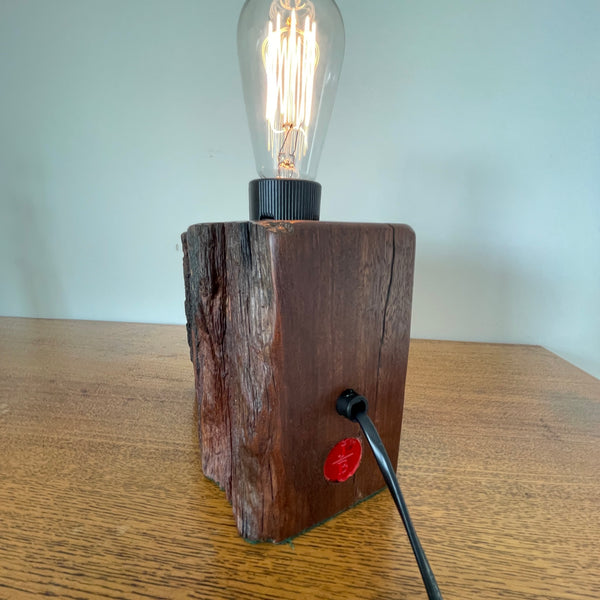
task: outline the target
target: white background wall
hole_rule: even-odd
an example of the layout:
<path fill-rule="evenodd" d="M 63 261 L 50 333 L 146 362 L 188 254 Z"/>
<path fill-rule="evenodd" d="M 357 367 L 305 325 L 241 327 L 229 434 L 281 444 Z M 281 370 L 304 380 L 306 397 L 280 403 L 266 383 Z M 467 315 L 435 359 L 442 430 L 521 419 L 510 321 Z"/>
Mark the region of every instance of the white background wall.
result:
<path fill-rule="evenodd" d="M 347 35 L 346 59 L 319 176 L 323 189 L 323 220 L 408 222 L 416 231 L 418 244 L 412 334 L 419 337 L 541 344 L 600 377 L 600 2 L 596 0 L 339 0 Z M 0 0 L 0 315 L 183 323 L 183 289 L 179 235 L 193 222 L 247 219 L 247 182 L 255 175 L 238 74 L 235 34 L 242 0 Z"/>

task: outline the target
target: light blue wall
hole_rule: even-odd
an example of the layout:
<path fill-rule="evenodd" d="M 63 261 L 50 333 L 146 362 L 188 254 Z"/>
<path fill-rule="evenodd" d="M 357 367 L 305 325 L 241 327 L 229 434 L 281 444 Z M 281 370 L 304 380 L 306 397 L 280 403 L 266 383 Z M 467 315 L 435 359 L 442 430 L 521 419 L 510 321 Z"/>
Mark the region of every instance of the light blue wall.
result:
<path fill-rule="evenodd" d="M 405 222 L 417 230 L 418 250 L 414 301 L 413 336 L 541 344 L 600 377 L 600 2 L 596 0 L 532 0 L 376 1 L 340 0 L 347 36 L 346 60 L 319 177 L 324 189 L 322 219 Z M 165 322 L 184 322 L 179 234 L 193 222 L 247 219 L 247 181 L 255 176 L 238 74 L 234 34 L 242 0 L 0 0 L 0 315 Z"/>

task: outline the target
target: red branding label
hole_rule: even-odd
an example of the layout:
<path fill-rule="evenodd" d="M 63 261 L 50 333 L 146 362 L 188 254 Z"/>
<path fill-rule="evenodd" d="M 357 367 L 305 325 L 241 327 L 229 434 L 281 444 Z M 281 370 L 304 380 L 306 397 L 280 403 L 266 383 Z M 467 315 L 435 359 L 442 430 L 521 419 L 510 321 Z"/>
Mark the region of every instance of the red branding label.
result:
<path fill-rule="evenodd" d="M 333 482 L 341 482 L 345 481 L 354 475 L 358 468 L 362 457 L 362 446 L 360 440 L 356 438 L 346 438 L 337 443 L 328 454 L 324 464 L 324 475 L 327 480 Z"/>

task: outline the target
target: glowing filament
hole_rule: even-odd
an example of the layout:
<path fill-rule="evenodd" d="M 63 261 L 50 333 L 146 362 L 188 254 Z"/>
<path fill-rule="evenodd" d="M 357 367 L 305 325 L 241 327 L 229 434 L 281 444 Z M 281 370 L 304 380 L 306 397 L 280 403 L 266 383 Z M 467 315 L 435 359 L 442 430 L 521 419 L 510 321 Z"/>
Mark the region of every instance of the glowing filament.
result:
<path fill-rule="evenodd" d="M 268 145 L 273 157 L 278 160 L 279 177 L 296 177 L 296 157 L 305 155 L 307 148 L 307 129 L 310 124 L 315 71 L 318 60 L 318 47 L 316 41 L 316 23 L 306 16 L 303 29 L 298 28 L 296 10 L 291 10 L 291 16 L 282 28 L 281 15 L 277 15 L 275 24 L 270 20 L 268 27 L 268 34 L 263 46 L 263 56 L 267 81 L 266 117 L 268 130 Z"/>

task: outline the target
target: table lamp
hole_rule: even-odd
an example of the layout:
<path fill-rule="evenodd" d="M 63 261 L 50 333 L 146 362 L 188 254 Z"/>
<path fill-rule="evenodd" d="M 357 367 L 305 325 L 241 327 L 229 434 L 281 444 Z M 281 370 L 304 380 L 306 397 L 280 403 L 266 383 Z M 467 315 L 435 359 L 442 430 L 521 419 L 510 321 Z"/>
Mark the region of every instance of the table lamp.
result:
<path fill-rule="evenodd" d="M 407 225 L 318 221 L 321 186 L 314 180 L 333 103 L 344 53 L 344 26 L 334 0 L 248 0 L 243 6 L 238 27 L 238 49 L 247 114 L 259 178 L 250 182 L 250 221 L 191 225 L 183 235 L 187 330 L 195 377 L 203 471 L 223 488 L 230 501 L 240 535 L 252 541 L 282 541 L 324 521 L 380 490 L 385 485 L 372 454 L 363 450 L 366 439 L 358 423 L 337 413 L 336 401 L 345 390 L 356 389 L 369 398 L 369 413 L 396 468 L 399 445 L 409 341 L 415 241 L 413 231 Z"/>

